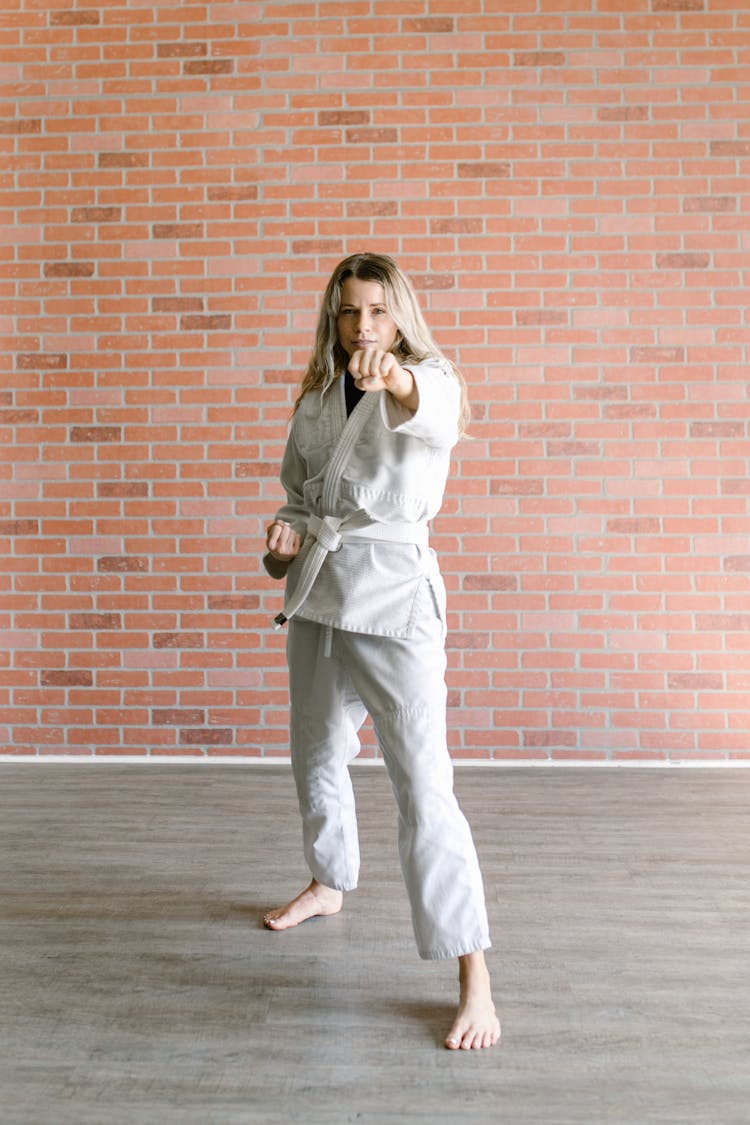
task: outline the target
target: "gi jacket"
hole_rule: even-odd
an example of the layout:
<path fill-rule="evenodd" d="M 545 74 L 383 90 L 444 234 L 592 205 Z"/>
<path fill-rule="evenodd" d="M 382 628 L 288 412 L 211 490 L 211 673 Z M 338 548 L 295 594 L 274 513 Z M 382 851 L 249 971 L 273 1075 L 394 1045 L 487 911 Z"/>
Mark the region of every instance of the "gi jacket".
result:
<path fill-rule="evenodd" d="M 418 610 L 426 604 L 445 621 L 445 591 L 435 553 L 427 545 L 427 522 L 437 514 L 442 502 L 452 449 L 458 438 L 460 385 L 453 371 L 439 358 L 409 365 L 419 393 L 419 409 L 411 413 L 385 391 L 365 393 L 347 419 L 343 378 L 338 378 L 325 389 L 306 393 L 294 415 L 282 464 L 281 481 L 288 498 L 275 517 L 288 523 L 304 538 L 298 556 L 289 564 L 265 555 L 264 564 L 271 577 L 286 577 L 285 611 L 280 620 L 293 615 L 335 628 L 390 637 L 408 637 L 413 630 Z"/>

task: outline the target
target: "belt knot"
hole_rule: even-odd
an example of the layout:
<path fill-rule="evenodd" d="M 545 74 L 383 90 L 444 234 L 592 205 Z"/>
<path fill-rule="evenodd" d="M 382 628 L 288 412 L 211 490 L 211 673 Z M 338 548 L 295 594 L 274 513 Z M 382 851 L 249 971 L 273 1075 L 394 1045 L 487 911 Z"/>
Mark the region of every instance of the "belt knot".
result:
<path fill-rule="evenodd" d="M 336 551 L 341 547 L 342 537 L 338 530 L 341 521 L 335 517 L 326 516 L 321 519 L 312 517 L 308 523 L 308 528 L 312 533 L 317 542 L 327 551 Z"/>

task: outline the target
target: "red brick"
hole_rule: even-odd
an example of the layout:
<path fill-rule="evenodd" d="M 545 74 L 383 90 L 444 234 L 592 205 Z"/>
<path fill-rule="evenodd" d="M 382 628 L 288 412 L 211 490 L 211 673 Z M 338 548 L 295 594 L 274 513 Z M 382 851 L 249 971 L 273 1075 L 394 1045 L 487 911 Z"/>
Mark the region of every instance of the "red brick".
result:
<path fill-rule="evenodd" d="M 212 330 L 227 330 L 232 328 L 232 316 L 225 314 L 204 315 L 200 314 L 192 314 L 183 316 L 180 321 L 180 327 L 184 330 L 209 331 Z"/>
<path fill-rule="evenodd" d="M 522 67 L 564 66 L 566 62 L 566 57 L 564 52 L 560 51 L 551 51 L 525 51 L 515 52 L 513 58 L 514 65 Z"/>
<path fill-rule="evenodd" d="M 397 129 L 384 127 L 353 127 L 346 130 L 345 135 L 345 141 L 346 145 L 357 144 L 397 144 L 399 137 Z"/>
<path fill-rule="evenodd" d="M 544 480 L 519 477 L 512 477 L 508 478 L 495 478 L 490 480 L 490 495 L 508 495 L 527 496 L 542 495 L 544 491 Z"/>
<path fill-rule="evenodd" d="M 706 196 L 702 197 L 686 197 L 683 204 L 685 212 L 716 212 L 720 213 L 733 212 L 737 210 L 737 198 L 732 196 Z"/>
<path fill-rule="evenodd" d="M 197 58 L 206 56 L 208 49 L 206 43 L 196 42 L 189 42 L 175 43 L 166 42 L 157 44 L 157 58 Z"/>
<path fill-rule="evenodd" d="M 49 15 L 51 26 L 92 26 L 99 25 L 101 20 L 101 14 L 99 10 L 95 9 L 80 9 L 73 11 L 64 11 L 52 12 Z"/>
<path fill-rule="evenodd" d="M 626 105 L 628 106 L 599 107 L 597 114 L 598 119 L 602 121 L 645 121 L 649 119 L 650 113 L 648 105 Z"/>
<path fill-rule="evenodd" d="M 208 606 L 210 610 L 214 610 L 227 609 L 232 611 L 239 610 L 254 610 L 258 608 L 260 604 L 260 598 L 254 594 L 232 594 L 228 595 L 217 595 L 208 597 Z"/>
<path fill-rule="evenodd" d="M 28 118 L 20 120 L 8 120 L 0 122 L 0 135 L 6 135 L 10 134 L 19 135 L 39 134 L 41 131 L 42 119 L 34 119 Z"/>
<path fill-rule="evenodd" d="M 720 422 L 691 422 L 690 427 L 690 435 L 694 438 L 711 438 L 728 439 L 736 437 L 745 438 L 747 425 L 744 421 L 733 421 Z"/>
<path fill-rule="evenodd" d="M 235 186 L 209 186 L 207 189 L 207 197 L 209 201 L 214 202 L 228 201 L 233 202 L 255 201 L 258 197 L 258 187 L 254 184 L 249 185 Z"/>
<path fill-rule="evenodd" d="M 370 123 L 371 119 L 371 115 L 369 110 L 321 110 L 318 114 L 318 122 L 321 127 L 336 126 L 343 126 L 366 125 Z"/>
<path fill-rule="evenodd" d="M 122 628 L 121 615 L 117 613 L 71 613 L 69 623 L 70 630 L 118 630 Z"/>
<path fill-rule="evenodd" d="M 16 520 L 0 520 L 0 535 L 16 536 L 17 535 L 39 535 L 39 524 L 37 519 L 18 519 Z"/>
<path fill-rule="evenodd" d="M 464 581 L 464 588 L 469 590 L 500 591 L 516 590 L 518 586 L 518 578 L 514 575 L 505 575 L 491 574 L 487 575 L 477 574 L 468 574 Z"/>
<path fill-rule="evenodd" d="M 658 12 L 705 11 L 706 0 L 653 0 L 653 11 Z"/>
<path fill-rule="evenodd" d="M 509 177 L 511 173 L 511 164 L 506 161 L 497 161 L 493 162 L 459 162 L 457 166 L 458 177 L 484 180 Z"/>
<path fill-rule="evenodd" d="M 656 255 L 656 264 L 658 269 L 706 269 L 710 263 L 710 255 L 707 253 L 676 253 L 664 253 Z"/>
<path fill-rule="evenodd" d="M 165 312 L 199 312 L 203 310 L 204 306 L 204 302 L 202 298 L 180 297 L 163 297 L 165 298 L 154 297 L 152 300 L 152 310 L 154 313 Z"/>
<path fill-rule="evenodd" d="M 103 481 L 98 483 L 98 496 L 102 498 L 130 498 L 147 497 L 149 494 L 149 486 L 147 482 L 133 481 L 115 481 L 111 482 Z"/>
<path fill-rule="evenodd" d="M 97 155 L 100 169 L 129 168 L 144 168 L 149 166 L 149 158 L 147 153 L 132 152 L 101 152 Z"/>
<path fill-rule="evenodd" d="M 205 722 L 205 712 L 201 709 L 161 709 L 157 708 L 152 711 L 152 722 L 156 725 L 181 726 L 197 727 Z"/>
<path fill-rule="evenodd" d="M 153 637 L 153 642 L 154 648 L 195 649 L 204 647 L 204 638 L 202 633 L 156 632 Z"/>
<path fill-rule="evenodd" d="M 114 426 L 92 426 L 88 427 L 78 426 L 72 426 L 70 432 L 70 441 L 76 443 L 95 443 L 118 442 L 122 440 L 122 433 L 120 427 Z"/>
<path fill-rule="evenodd" d="M 80 686 L 89 687 L 93 686 L 93 673 L 89 670 L 53 670 L 42 671 L 40 683 L 45 686 L 73 687 Z"/>
<path fill-rule="evenodd" d="M 685 349 L 680 347 L 656 347 L 647 346 L 643 347 L 632 347 L 630 356 L 632 363 L 683 363 L 685 359 Z"/>
<path fill-rule="evenodd" d="M 750 629 L 750 613 L 700 613 L 696 614 L 695 625 L 696 629 L 714 631 L 725 633 Z"/>
<path fill-rule="evenodd" d="M 143 572 L 148 570 L 150 566 L 150 560 L 148 557 L 122 556 L 111 556 L 109 557 L 102 557 L 97 560 L 97 569 L 102 573 Z"/>
<path fill-rule="evenodd" d="M 655 534 L 661 530 L 661 520 L 656 517 L 622 517 L 612 519 L 607 521 L 607 533 L 612 534 L 638 535 Z"/>
<path fill-rule="evenodd" d="M 184 66 L 184 73 L 187 75 L 207 75 L 207 76 L 232 74 L 234 67 L 234 61 L 231 59 L 208 59 L 204 60 L 187 61 Z"/>
<path fill-rule="evenodd" d="M 95 262 L 91 261 L 73 261 L 69 262 L 47 262 L 44 266 L 44 274 L 45 278 L 88 278 L 94 275 L 96 267 Z"/>
<path fill-rule="evenodd" d="M 17 367 L 21 370 L 53 369 L 57 370 L 66 368 L 68 365 L 68 356 L 63 353 L 22 353 L 17 356 Z"/>
<path fill-rule="evenodd" d="M 710 150 L 712 156 L 743 157 L 750 156 L 750 141 L 711 141 Z"/>
<path fill-rule="evenodd" d="M 227 728 L 193 728 L 187 727 L 180 730 L 179 738 L 181 743 L 187 745 L 231 745 L 234 740 L 234 734 L 232 730 Z"/>
<path fill-rule="evenodd" d="M 413 17 L 404 17 L 402 23 L 404 32 L 418 32 L 427 34 L 450 33 L 455 30 L 455 18 L 451 16 L 417 16 Z"/>
<path fill-rule="evenodd" d="M 153 225 L 152 232 L 154 238 L 159 239 L 165 238 L 170 239 L 199 239 L 203 237 L 204 231 L 203 223 L 158 223 Z"/>
<path fill-rule="evenodd" d="M 118 206 L 90 206 L 73 208 L 71 214 L 71 222 L 76 223 L 94 222 L 97 223 L 120 222 L 122 215 L 122 208 Z"/>

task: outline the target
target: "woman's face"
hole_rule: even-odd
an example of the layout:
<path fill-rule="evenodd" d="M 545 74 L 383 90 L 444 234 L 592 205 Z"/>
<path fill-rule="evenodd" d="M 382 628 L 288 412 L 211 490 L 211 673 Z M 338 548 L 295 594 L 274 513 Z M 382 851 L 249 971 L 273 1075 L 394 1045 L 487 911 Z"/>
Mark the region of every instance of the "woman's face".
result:
<path fill-rule="evenodd" d="M 397 325 L 387 310 L 383 286 L 377 282 L 348 277 L 344 282 L 341 291 L 340 309 L 337 318 L 339 342 L 349 356 L 364 348 L 376 348 L 383 351 L 389 351 L 395 342 L 398 332 Z"/>

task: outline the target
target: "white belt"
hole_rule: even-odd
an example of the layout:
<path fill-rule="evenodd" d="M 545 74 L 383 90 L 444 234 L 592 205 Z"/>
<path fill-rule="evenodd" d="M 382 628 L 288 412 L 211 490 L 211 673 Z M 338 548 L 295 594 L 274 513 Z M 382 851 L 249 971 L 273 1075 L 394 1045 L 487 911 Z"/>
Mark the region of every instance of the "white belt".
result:
<path fill-rule="evenodd" d="M 297 612 L 308 596 L 325 559 L 329 552 L 339 550 L 344 541 L 354 539 L 414 544 L 420 547 L 427 547 L 429 534 L 426 523 L 362 523 L 365 518 L 360 512 L 348 517 L 321 516 L 311 515 L 308 519 L 306 537 L 311 537 L 314 542 L 304 562 L 294 594 L 284 606 L 284 610 L 274 618 L 274 628 L 278 630 Z"/>

